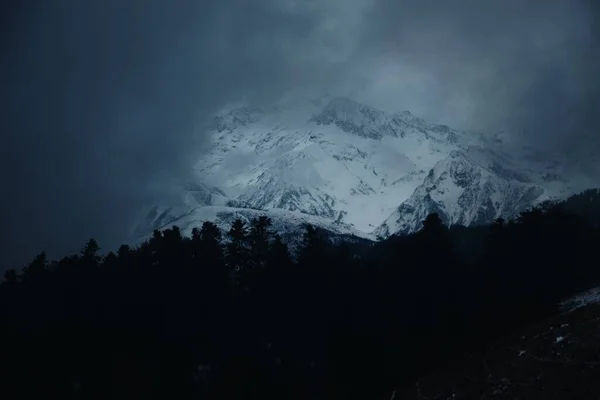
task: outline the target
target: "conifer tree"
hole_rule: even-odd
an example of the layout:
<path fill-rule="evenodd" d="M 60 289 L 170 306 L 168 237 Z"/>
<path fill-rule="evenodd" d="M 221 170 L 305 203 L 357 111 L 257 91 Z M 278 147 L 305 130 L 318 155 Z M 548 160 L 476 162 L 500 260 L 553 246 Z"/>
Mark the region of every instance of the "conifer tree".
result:
<path fill-rule="evenodd" d="M 42 252 L 34 258 L 30 264 L 25 267 L 22 274 L 22 278 L 23 282 L 28 283 L 39 282 L 43 280 L 47 276 L 49 272 L 48 267 L 49 267 L 47 258 L 45 252 Z"/>
<path fill-rule="evenodd" d="M 81 251 L 80 254 L 84 263 L 92 266 L 96 266 L 100 261 L 101 257 L 98 253 L 100 249 L 95 239 L 90 238 L 84 247 Z"/>
<path fill-rule="evenodd" d="M 271 223 L 271 219 L 265 216 L 261 216 L 253 220 L 252 219 L 249 235 L 248 235 L 251 252 L 252 269 L 261 269 L 265 267 L 269 251 L 269 243 L 271 234 L 270 230 Z"/>
<path fill-rule="evenodd" d="M 249 264 L 248 234 L 247 225 L 240 219 L 236 219 L 232 224 L 231 228 L 227 234 L 230 241 L 226 246 L 226 264 L 235 286 L 237 287 L 243 284 L 240 279 L 243 273 L 247 268 Z"/>

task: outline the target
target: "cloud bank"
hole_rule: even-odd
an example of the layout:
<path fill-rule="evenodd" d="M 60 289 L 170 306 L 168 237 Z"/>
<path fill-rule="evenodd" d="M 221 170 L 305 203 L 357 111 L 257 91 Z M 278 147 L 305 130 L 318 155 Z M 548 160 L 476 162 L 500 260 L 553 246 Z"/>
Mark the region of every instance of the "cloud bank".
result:
<path fill-rule="evenodd" d="M 207 144 L 201 122 L 227 102 L 242 100 L 257 104 L 269 102 L 296 88 L 312 88 L 318 92 L 347 95 L 390 111 L 407 109 L 420 116 L 461 128 L 491 131 L 512 130 L 528 141 L 553 149 L 567 149 L 576 155 L 599 150 L 597 112 L 599 108 L 598 7 L 593 0 L 272 0 L 251 1 L 235 0 L 128 0 L 64 0 L 60 2 L 12 2 L 3 11 L 0 111 L 1 153 L 0 159 L 2 236 L 6 264 L 20 263 L 44 248 L 54 257 L 75 251 L 92 235 L 106 248 L 124 241 L 135 213 L 150 196 L 160 195 L 161 183 L 186 177 Z"/>

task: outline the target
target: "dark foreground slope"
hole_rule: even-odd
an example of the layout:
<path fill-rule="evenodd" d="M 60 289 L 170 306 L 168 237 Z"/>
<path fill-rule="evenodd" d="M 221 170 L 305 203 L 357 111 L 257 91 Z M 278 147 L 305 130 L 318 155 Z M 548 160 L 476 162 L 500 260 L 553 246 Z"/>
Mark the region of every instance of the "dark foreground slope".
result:
<path fill-rule="evenodd" d="M 417 381 L 413 388 L 397 394 L 400 399 L 510 399 L 600 399 L 600 305 L 595 304 L 564 314 L 556 316 L 530 326 L 511 336 L 492 345 L 485 351 L 472 355 L 441 370 Z"/>
<path fill-rule="evenodd" d="M 176 228 L 155 232 L 151 239 L 134 248 L 124 245 L 117 252 L 100 256 L 98 243 L 91 239 L 80 253 L 50 262 L 42 253 L 21 271 L 9 270 L 0 286 L 0 394 L 3 398 L 128 399 L 389 399 L 394 390 L 414 389 L 414 382 L 468 353 L 476 353 L 533 322 L 556 315 L 559 300 L 598 284 L 600 275 L 597 261 L 600 238 L 600 192 L 590 190 L 563 203 L 523 212 L 515 221 L 497 221 L 491 226 L 446 228 L 435 213 L 427 217 L 419 233 L 394 238 L 374 245 L 333 243 L 312 227 L 307 227 L 296 256 L 292 258 L 285 243 L 272 232 L 269 218 L 259 217 L 248 226 L 239 220 L 233 222 L 225 246 L 219 228 L 207 222 L 188 239 Z M 565 355 L 549 353 L 553 336 L 530 342 L 515 341 L 517 355 L 501 352 L 487 365 L 498 369 L 483 380 L 500 386 L 503 378 L 526 384 L 535 377 L 535 365 L 511 376 L 513 360 L 530 362 Z M 546 371 L 553 385 L 561 377 L 568 381 L 571 369 Z M 468 377 L 478 383 L 481 376 L 468 372 Z M 565 339 L 556 346 L 569 345 L 569 335 Z M 430 397 L 440 385 L 433 384 Z M 580 357 L 574 347 L 572 357 Z"/>

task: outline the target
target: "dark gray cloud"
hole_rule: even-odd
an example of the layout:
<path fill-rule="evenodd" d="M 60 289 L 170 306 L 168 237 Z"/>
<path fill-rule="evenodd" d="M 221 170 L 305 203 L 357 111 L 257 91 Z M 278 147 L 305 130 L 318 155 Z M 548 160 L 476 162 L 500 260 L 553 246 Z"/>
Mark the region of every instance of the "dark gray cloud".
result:
<path fill-rule="evenodd" d="M 202 144 L 197 128 L 198 122 L 223 102 L 236 97 L 246 97 L 253 101 L 266 101 L 296 83 L 317 81 L 326 77 L 312 74 L 314 60 L 296 53 L 319 20 L 307 9 L 288 9 L 268 1 L 254 2 L 231 0 L 208 1 L 106 0 L 88 1 L 63 0 L 55 2 L 30 2 L 28 7 L 21 5 L 11 16 L 2 49 L 3 60 L 1 73 L 2 191 L 2 237 L 8 253 L 18 256 L 47 248 L 53 256 L 75 250 L 92 234 L 104 245 L 112 245 L 123 239 L 133 216 L 147 195 L 147 187 L 154 179 L 184 176 Z"/>
<path fill-rule="evenodd" d="M 382 102 L 413 109 L 424 116 L 471 129 L 497 130 L 508 129 L 523 133 L 529 140 L 555 148 L 567 144 L 575 146 L 582 144 L 580 138 L 597 132 L 600 125 L 594 115 L 599 110 L 598 89 L 600 66 L 600 51 L 598 17 L 599 4 L 593 0 L 492 0 L 378 0 L 369 18 L 377 22 L 363 39 L 367 43 L 376 43 L 375 53 L 386 51 L 387 58 L 372 57 L 376 71 L 379 62 L 381 80 L 372 71 L 368 73 L 374 85 L 370 96 Z M 404 90 L 407 96 L 399 94 Z"/>
<path fill-rule="evenodd" d="M 491 130 L 510 129 L 526 133 L 526 137 L 555 146 L 567 146 L 578 152 L 589 148 L 590 139 L 598 130 L 598 8 L 593 0 L 462 0 L 268 0 L 254 1 L 232 0 L 127 0 L 65 0 L 50 2 L 14 2 L 12 12 L 2 13 L 2 62 L 0 66 L 0 155 L 2 242 L 8 263 L 20 262 L 43 248 L 55 256 L 74 251 L 91 235 L 108 247 L 124 240 L 135 213 L 162 181 L 185 177 L 206 143 L 201 130 L 202 119 L 228 101 L 267 102 L 296 87 L 315 87 L 321 91 L 351 95 L 390 110 L 409 109 L 422 116 L 461 127 Z"/>

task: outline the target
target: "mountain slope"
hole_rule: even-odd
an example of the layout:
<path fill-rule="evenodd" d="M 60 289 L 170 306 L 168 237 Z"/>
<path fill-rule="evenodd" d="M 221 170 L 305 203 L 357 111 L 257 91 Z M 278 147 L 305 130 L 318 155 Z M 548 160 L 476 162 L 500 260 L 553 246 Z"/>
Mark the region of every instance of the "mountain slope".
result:
<path fill-rule="evenodd" d="M 251 208 L 262 209 L 280 208 L 342 221 L 368 232 L 393 211 L 399 201 L 409 196 L 426 174 L 427 165 L 441 157 L 430 149 L 430 143 L 423 134 L 400 119 L 344 99 L 333 99 L 321 109 L 312 103 L 299 108 L 286 108 L 271 110 L 260 120 L 248 126 L 244 123 L 227 132 L 213 131 L 213 150 L 197 164 L 196 171 L 198 176 L 222 188 L 233 197 L 249 204 Z M 377 132 L 386 132 L 386 135 L 375 136 Z"/>
<path fill-rule="evenodd" d="M 526 177 L 514 171 L 502 168 L 495 161 L 487 165 L 479 160 L 485 151 L 471 147 L 468 151 L 452 151 L 449 156 L 439 162 L 432 168 L 422 184 L 418 187 L 408 200 L 404 201 L 373 233 L 379 237 L 385 237 L 395 233 L 411 233 L 419 229 L 426 216 L 436 211 L 447 225 L 475 225 L 487 223 L 497 218 L 514 216 L 542 197 L 545 189 L 534 184 Z M 483 159 L 489 163 L 493 156 Z"/>
<path fill-rule="evenodd" d="M 485 352 L 475 353 L 453 363 L 448 367 L 420 379 L 413 389 L 397 392 L 398 398 L 409 399 L 487 398 L 504 399 L 526 398 L 531 399 L 558 399 L 571 398 L 586 399 L 597 398 L 600 391 L 598 372 L 600 364 L 597 334 L 600 320 L 600 305 L 591 304 L 570 312 L 557 315 L 549 319 L 533 324 L 525 329 L 489 347 Z"/>
<path fill-rule="evenodd" d="M 193 182 L 181 188 L 170 203 L 153 204 L 140 219 L 135 231 L 139 235 L 183 219 L 191 226 L 211 219 L 223 220 L 223 213 L 238 215 L 258 211 L 289 221 L 310 221 L 325 229 L 371 237 L 384 237 L 397 232 L 412 232 L 420 227 L 420 222 L 427 213 L 437 210 L 449 224 L 466 224 L 483 223 L 500 216 L 509 216 L 536 201 L 562 197 L 582 188 L 578 177 L 571 176 L 560 164 L 529 150 L 509 155 L 501 139 L 455 130 L 443 125 L 431 124 L 406 112 L 390 114 L 348 99 L 324 96 L 318 99 L 289 101 L 262 108 L 240 107 L 216 116 L 210 126 L 211 149 L 195 165 Z M 220 206 L 218 214 L 211 207 Z"/>

